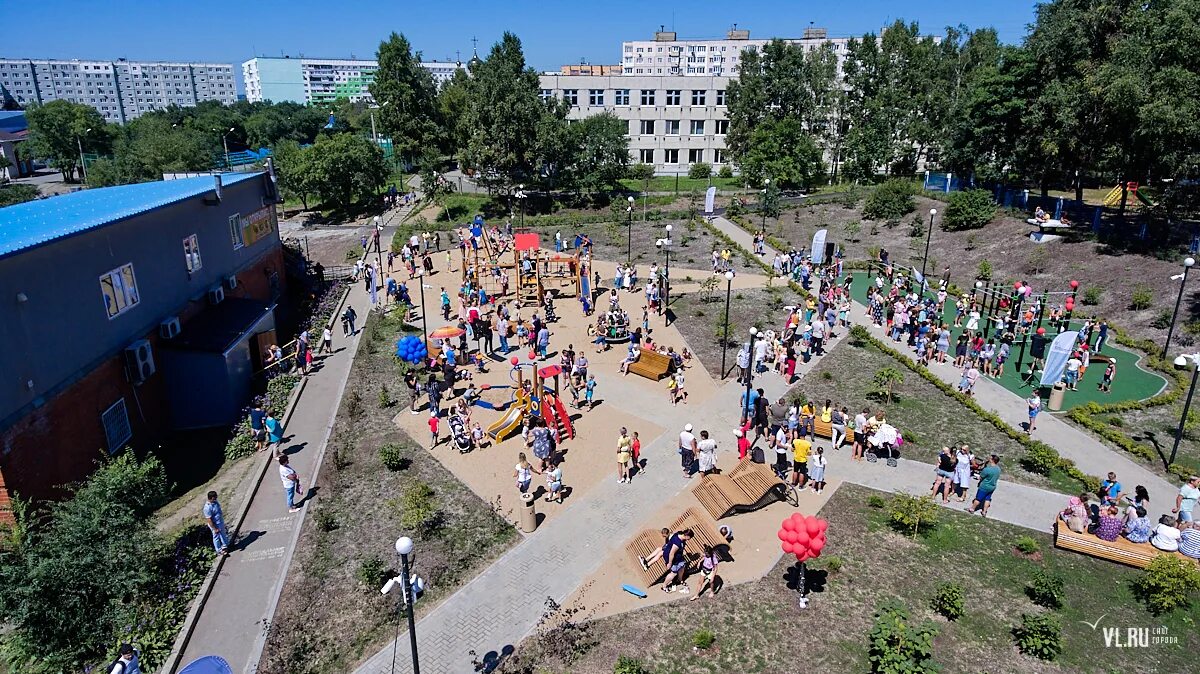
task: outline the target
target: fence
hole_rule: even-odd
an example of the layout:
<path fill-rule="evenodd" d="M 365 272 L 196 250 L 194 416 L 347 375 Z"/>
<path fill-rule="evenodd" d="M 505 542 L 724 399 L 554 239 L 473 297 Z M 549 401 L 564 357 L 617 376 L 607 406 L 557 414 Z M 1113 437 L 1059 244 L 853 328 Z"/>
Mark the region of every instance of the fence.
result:
<path fill-rule="evenodd" d="M 942 173 L 926 171 L 924 175 L 923 189 L 927 191 L 944 192 L 958 191 L 964 189 L 969 188 L 974 186 L 973 180 L 969 179 L 965 182 L 959 177 L 951 173 Z"/>

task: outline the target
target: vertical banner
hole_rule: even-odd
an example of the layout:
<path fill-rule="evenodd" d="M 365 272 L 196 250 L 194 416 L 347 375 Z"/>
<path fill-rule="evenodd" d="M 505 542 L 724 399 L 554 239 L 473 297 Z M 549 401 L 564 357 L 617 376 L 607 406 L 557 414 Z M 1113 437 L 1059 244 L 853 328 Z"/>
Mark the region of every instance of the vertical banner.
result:
<path fill-rule="evenodd" d="M 810 257 L 811 261 L 815 266 L 824 263 L 825 243 L 827 233 L 827 229 L 821 229 L 816 232 L 812 240 Z"/>
<path fill-rule="evenodd" d="M 716 186 L 711 186 L 706 190 L 704 209 L 706 215 L 711 215 L 714 210 L 715 198 L 717 190 Z"/>
<path fill-rule="evenodd" d="M 1063 375 L 1066 364 L 1075 346 L 1078 336 L 1077 331 L 1067 331 L 1057 336 L 1050 345 L 1045 360 L 1045 365 L 1040 382 L 1041 386 L 1048 386 L 1059 382 Z"/>

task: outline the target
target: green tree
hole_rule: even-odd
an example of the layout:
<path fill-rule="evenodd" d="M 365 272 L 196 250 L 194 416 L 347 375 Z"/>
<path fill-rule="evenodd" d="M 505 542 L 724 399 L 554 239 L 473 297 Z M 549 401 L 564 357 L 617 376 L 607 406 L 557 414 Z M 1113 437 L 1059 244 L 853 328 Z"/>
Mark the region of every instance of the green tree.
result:
<path fill-rule="evenodd" d="M 801 187 L 813 184 L 824 175 L 824 165 L 822 151 L 810 134 L 805 132 L 800 120 L 793 118 L 779 120 L 769 119 L 758 125 L 749 136 L 746 150 L 738 160 L 743 175 L 753 183 L 762 184 L 765 179 L 771 179 L 771 185 L 783 187 Z"/>
<path fill-rule="evenodd" d="M 392 139 L 395 152 L 401 157 L 412 158 L 441 144 L 441 126 L 439 122 L 436 87 L 430 71 L 420 65 L 421 53 L 415 52 L 404 35 L 393 32 L 379 47 L 377 55 L 379 66 L 370 89 L 373 98 L 380 107 L 375 113 L 380 132 L 386 134 Z"/>
<path fill-rule="evenodd" d="M 26 111 L 29 132 L 26 150 L 34 156 L 45 160 L 49 165 L 62 172 L 65 180 L 74 180 L 80 157 L 80 147 L 85 152 L 107 152 L 110 144 L 106 122 L 98 110 L 90 106 L 59 99 L 40 105 L 31 105 Z"/>
<path fill-rule="evenodd" d="M 627 134 L 628 124 L 611 113 L 606 112 L 583 119 L 569 128 L 576 138 L 577 156 L 574 169 L 580 187 L 590 191 L 597 191 L 609 188 L 615 188 L 628 171 L 629 163 L 629 142 Z"/>
<path fill-rule="evenodd" d="M 456 154 L 466 148 L 470 134 L 465 122 L 472 97 L 472 79 L 465 70 L 460 68 L 455 70 L 451 78 L 443 83 L 437 93 L 437 106 L 442 128 L 441 134 L 445 142 L 445 149 L 451 154 Z"/>
<path fill-rule="evenodd" d="M 302 148 L 295 140 L 282 140 L 273 147 L 274 164 L 280 188 L 285 198 L 299 198 L 305 210 L 309 208 L 308 198 L 317 190 L 317 174 L 312 162 L 314 152 L 311 147 Z"/>
<path fill-rule="evenodd" d="M 377 193 L 390 174 L 381 150 L 365 138 L 352 134 L 336 134 L 319 137 L 311 149 L 311 155 L 303 166 L 313 174 L 315 191 L 327 206 L 348 210 L 355 200 L 368 201 Z"/>

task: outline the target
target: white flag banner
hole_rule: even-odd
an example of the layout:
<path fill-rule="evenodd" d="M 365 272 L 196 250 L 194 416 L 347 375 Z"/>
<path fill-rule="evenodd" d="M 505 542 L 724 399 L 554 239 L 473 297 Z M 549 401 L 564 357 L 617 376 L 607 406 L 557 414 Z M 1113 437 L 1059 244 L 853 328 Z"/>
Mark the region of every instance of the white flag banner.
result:
<path fill-rule="evenodd" d="M 707 215 L 711 215 L 713 213 L 715 205 L 715 198 L 717 190 L 716 186 L 710 186 L 706 191 L 704 208 Z"/>
<path fill-rule="evenodd" d="M 813 264 L 818 265 L 824 263 L 824 256 L 827 233 L 827 229 L 821 229 L 816 232 L 812 240 L 810 257 Z"/>
<path fill-rule="evenodd" d="M 1058 383 L 1062 377 L 1067 363 L 1078 339 L 1078 333 L 1074 331 L 1067 331 L 1057 336 L 1050 345 L 1047 351 L 1045 359 L 1045 365 L 1040 382 L 1041 386 L 1048 386 Z"/>

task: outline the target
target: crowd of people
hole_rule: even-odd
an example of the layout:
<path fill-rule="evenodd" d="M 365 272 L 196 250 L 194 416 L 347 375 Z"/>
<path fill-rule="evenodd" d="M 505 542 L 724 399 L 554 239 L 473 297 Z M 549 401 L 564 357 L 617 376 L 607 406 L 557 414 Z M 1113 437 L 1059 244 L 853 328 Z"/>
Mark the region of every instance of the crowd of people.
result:
<path fill-rule="evenodd" d="M 1110 472 L 1101 484 L 1097 494 L 1085 492 L 1070 498 L 1068 504 L 1059 514 L 1060 526 L 1064 526 L 1077 533 L 1088 532 L 1105 541 L 1113 542 L 1123 538 L 1132 543 L 1146 544 L 1165 552 L 1177 552 L 1195 559 L 1200 559 L 1200 524 L 1194 520 L 1194 509 L 1200 497 L 1200 477 L 1193 476 L 1181 487 L 1169 512 L 1164 512 L 1154 521 L 1150 520 L 1151 500 L 1147 488 L 1137 484 L 1132 494 L 1125 492 L 1115 473 Z"/>

